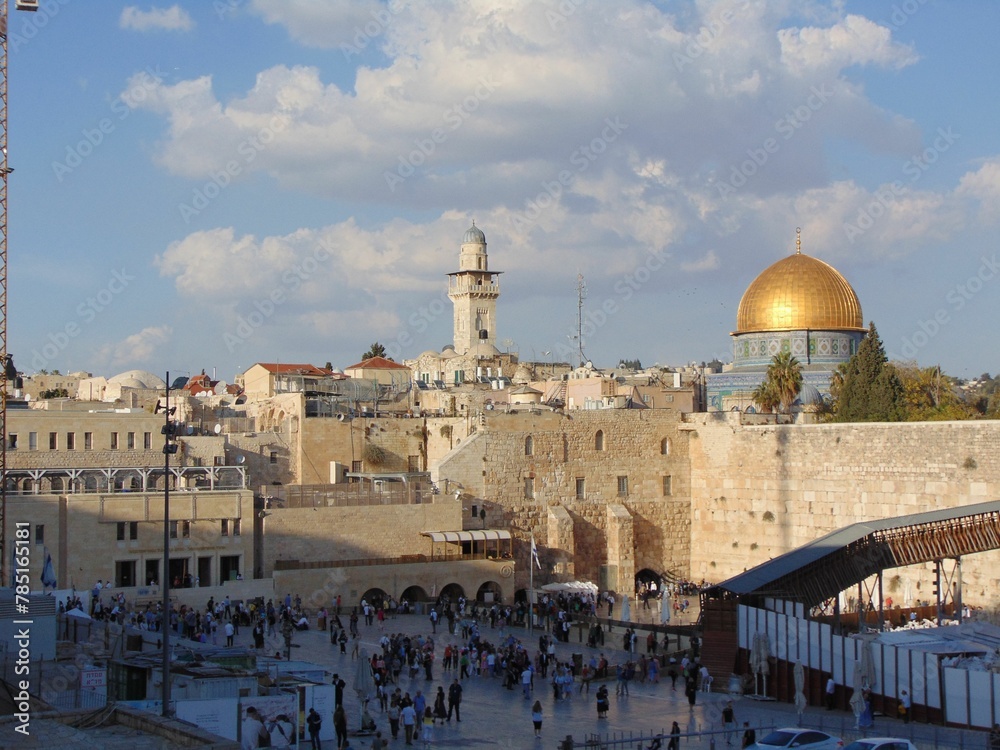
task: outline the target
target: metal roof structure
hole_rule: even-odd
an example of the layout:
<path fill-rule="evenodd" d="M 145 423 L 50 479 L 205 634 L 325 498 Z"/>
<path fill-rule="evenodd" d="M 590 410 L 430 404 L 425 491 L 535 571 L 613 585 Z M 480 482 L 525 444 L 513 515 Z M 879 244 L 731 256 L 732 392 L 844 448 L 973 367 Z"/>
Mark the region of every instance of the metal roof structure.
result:
<path fill-rule="evenodd" d="M 493 541 L 510 540 L 511 536 L 510 531 L 504 530 L 482 529 L 484 530 L 444 531 L 432 531 L 422 532 L 422 535 L 428 537 L 435 543 L 444 542 L 455 543 L 479 541 Z"/>
<path fill-rule="evenodd" d="M 744 601 L 765 598 L 778 598 L 802 603 L 808 608 L 819 604 L 844 590 L 888 569 L 941 560 L 1000 548 L 1000 500 L 858 523 L 844 527 L 712 587 L 704 593 L 707 598 L 739 598 Z"/>

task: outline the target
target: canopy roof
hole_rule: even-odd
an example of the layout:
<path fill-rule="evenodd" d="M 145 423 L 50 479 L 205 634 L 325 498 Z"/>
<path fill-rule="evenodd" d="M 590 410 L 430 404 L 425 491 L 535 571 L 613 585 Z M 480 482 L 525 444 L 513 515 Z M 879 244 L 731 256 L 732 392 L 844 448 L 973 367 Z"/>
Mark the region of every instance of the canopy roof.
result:
<path fill-rule="evenodd" d="M 511 532 L 504 530 L 483 529 L 481 530 L 447 531 L 424 531 L 421 535 L 431 538 L 432 542 L 449 542 L 456 543 L 478 541 L 492 541 L 511 540 Z"/>

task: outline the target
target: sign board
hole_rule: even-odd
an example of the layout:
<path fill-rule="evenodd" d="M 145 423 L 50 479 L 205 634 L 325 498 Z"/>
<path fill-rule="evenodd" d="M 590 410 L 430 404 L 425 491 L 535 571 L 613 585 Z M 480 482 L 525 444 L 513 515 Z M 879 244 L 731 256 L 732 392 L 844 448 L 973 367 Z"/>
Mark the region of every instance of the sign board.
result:
<path fill-rule="evenodd" d="M 107 683 L 107 676 L 106 669 L 99 668 L 93 669 L 85 669 L 81 671 L 80 686 L 83 689 L 91 689 L 95 688 L 106 687 Z"/>

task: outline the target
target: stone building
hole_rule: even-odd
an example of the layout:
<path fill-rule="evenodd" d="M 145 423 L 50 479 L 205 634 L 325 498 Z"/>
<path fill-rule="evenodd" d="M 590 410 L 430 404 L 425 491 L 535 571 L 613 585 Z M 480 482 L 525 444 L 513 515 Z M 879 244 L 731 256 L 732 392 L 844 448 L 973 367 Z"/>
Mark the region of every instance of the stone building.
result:
<path fill-rule="evenodd" d="M 752 393 L 764 379 L 767 367 L 775 355 L 786 352 L 794 356 L 802 366 L 803 384 L 800 399 L 803 405 L 815 405 L 828 394 L 832 371 L 855 353 L 866 331 L 860 303 L 854 289 L 834 267 L 801 252 L 801 238 L 797 236 L 795 253 L 769 266 L 749 285 L 740 302 L 737 314 L 737 329 L 732 333 L 734 358 L 731 370 L 707 377 L 708 411 L 755 411 Z"/>

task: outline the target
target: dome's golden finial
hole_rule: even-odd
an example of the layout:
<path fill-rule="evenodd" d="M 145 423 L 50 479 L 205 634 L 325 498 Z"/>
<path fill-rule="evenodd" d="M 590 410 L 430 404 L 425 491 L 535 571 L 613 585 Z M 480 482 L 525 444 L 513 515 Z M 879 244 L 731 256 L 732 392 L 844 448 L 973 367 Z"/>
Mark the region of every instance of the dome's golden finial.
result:
<path fill-rule="evenodd" d="M 801 228 L 797 226 L 796 231 L 796 255 L 801 254 Z"/>

